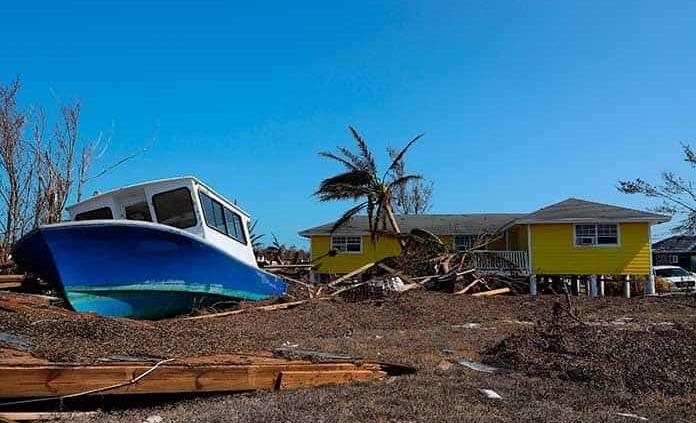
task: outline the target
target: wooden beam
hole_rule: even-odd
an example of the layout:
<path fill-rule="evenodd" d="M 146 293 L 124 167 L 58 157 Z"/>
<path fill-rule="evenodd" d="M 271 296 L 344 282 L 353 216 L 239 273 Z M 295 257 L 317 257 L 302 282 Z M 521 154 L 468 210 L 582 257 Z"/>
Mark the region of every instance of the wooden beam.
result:
<path fill-rule="evenodd" d="M 386 376 L 386 372 L 366 370 L 336 370 L 332 371 L 315 372 L 313 371 L 281 371 L 279 389 L 283 390 L 305 388 L 324 385 L 353 383 L 353 382 L 377 380 Z"/>
<path fill-rule="evenodd" d="M 470 289 L 477 284 L 481 282 L 481 281 L 482 280 L 477 278 L 463 289 L 454 293 L 454 295 L 461 295 L 465 293 Z"/>
<path fill-rule="evenodd" d="M 91 411 L 89 412 L 0 412 L 0 421 L 4 420 L 7 421 L 26 421 L 68 419 L 81 419 L 90 417 L 94 417 L 100 413 L 95 411 Z"/>
<path fill-rule="evenodd" d="M 268 265 L 264 267 L 262 267 L 263 270 L 276 269 L 286 269 L 307 268 L 311 268 L 314 266 L 311 264 L 287 264 L 285 265 Z"/>
<path fill-rule="evenodd" d="M 22 284 L 21 282 L 0 282 L 0 289 L 12 289 L 21 288 Z"/>
<path fill-rule="evenodd" d="M 349 273 L 345 275 L 340 277 L 327 285 L 331 287 L 344 282 L 355 276 L 356 276 L 366 271 L 374 266 L 375 264 L 373 261 L 356 269 Z"/>
<path fill-rule="evenodd" d="M 25 275 L 21 274 L 13 274 L 9 275 L 0 275 L 0 283 L 8 283 L 12 282 L 19 283 L 23 282 L 25 279 Z"/>
<path fill-rule="evenodd" d="M 0 384 L 0 398 L 54 397 L 84 393 L 103 395 L 215 392 L 227 392 L 277 389 L 283 372 L 301 372 L 297 374 L 290 373 L 284 389 L 296 386 L 314 386 L 330 383 L 347 383 L 354 380 L 371 380 L 381 378 L 390 367 L 371 362 L 356 363 L 348 362 L 315 363 L 303 360 L 290 360 L 265 356 L 239 356 L 234 363 L 226 362 L 224 356 L 172 362 L 156 366 L 150 363 L 114 363 L 87 366 L 64 364 L 0 366 L 0 372 L 4 379 L 14 382 Z M 130 383 L 144 373 L 148 373 L 135 382 Z M 104 390 L 105 386 L 113 389 Z"/>
<path fill-rule="evenodd" d="M 235 310 L 211 314 L 207 314 L 198 316 L 188 317 L 179 320 L 195 320 L 213 318 L 221 317 L 240 314 L 252 311 L 271 311 L 291 308 L 308 302 L 311 300 L 299 300 L 299 301 L 255 307 L 246 308 Z M 317 298 L 317 300 L 324 300 L 327 298 Z"/>
<path fill-rule="evenodd" d="M 511 289 L 507 287 L 504 288 L 496 289 L 488 291 L 481 292 L 473 294 L 471 295 L 475 297 L 479 297 L 492 296 L 511 292 Z"/>

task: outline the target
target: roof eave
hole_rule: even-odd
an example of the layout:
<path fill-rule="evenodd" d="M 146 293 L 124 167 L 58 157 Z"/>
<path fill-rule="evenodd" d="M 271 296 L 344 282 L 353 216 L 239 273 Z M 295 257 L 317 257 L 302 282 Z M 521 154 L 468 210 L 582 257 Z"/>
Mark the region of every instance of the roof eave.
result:
<path fill-rule="evenodd" d="M 592 222 L 629 223 L 651 223 L 655 224 L 667 222 L 671 220 L 669 217 L 657 218 L 659 217 L 643 217 L 639 218 L 574 218 L 552 219 L 521 219 L 515 222 L 517 224 L 543 224 L 566 223 L 586 223 Z"/>

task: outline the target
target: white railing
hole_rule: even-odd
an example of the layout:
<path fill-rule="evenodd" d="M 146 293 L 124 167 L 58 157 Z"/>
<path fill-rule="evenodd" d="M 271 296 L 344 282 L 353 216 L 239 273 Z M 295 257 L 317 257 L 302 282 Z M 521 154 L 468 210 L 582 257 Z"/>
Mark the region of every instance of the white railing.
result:
<path fill-rule="evenodd" d="M 529 274 L 529 264 L 527 251 L 505 251 L 483 250 L 479 250 L 472 253 L 474 265 L 479 271 L 488 272 L 503 272 Z"/>

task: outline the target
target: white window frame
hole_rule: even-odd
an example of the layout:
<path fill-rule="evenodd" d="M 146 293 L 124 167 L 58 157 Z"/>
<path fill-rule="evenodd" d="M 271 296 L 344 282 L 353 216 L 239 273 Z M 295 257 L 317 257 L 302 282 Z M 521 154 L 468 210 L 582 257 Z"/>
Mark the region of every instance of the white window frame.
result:
<path fill-rule="evenodd" d="M 454 234 L 452 240 L 452 244 L 453 250 L 457 252 L 466 251 L 466 249 L 462 249 L 462 250 L 457 249 L 457 237 L 466 237 L 470 238 L 471 242 L 469 247 L 474 246 L 478 237 L 477 235 L 465 234 Z"/>
<path fill-rule="evenodd" d="M 589 223 L 577 223 L 573 225 L 573 233 L 572 231 L 573 244 L 575 247 L 582 248 L 607 248 L 605 247 L 613 248 L 621 246 L 621 229 L 619 223 L 611 222 L 595 222 Z M 615 225 L 617 232 L 617 242 L 613 244 L 600 244 L 596 243 L 598 241 L 597 226 L 600 225 Z M 578 244 L 577 233 L 577 226 L 588 226 L 590 225 L 595 226 L 595 233 L 594 237 L 595 239 L 595 244 Z"/>
<path fill-rule="evenodd" d="M 679 256 L 674 254 L 670 255 L 669 256 L 669 264 L 672 265 L 678 265 L 679 263 Z"/>
<path fill-rule="evenodd" d="M 335 236 L 331 235 L 330 250 L 336 250 L 340 254 L 363 254 L 363 237 L 359 235 L 339 235 Z M 359 251 L 347 251 L 347 245 L 349 245 L 348 238 L 355 238 L 359 239 L 359 243 L 360 247 Z M 335 243 L 336 238 L 344 238 L 345 240 L 344 244 L 346 248 L 345 250 L 339 250 L 335 248 L 336 242 Z M 353 244 L 353 242 L 350 243 Z"/>

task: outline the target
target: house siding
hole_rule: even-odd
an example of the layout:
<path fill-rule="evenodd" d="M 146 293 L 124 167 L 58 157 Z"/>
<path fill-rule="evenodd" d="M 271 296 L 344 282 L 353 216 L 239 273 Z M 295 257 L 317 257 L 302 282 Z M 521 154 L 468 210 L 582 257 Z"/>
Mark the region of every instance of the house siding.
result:
<path fill-rule="evenodd" d="M 575 247 L 574 242 L 574 224 L 535 224 L 531 226 L 532 242 L 532 272 L 538 274 L 624 274 L 645 275 L 649 274 L 650 262 L 649 235 L 650 229 L 649 223 L 621 223 L 619 228 L 620 240 L 620 245 L 615 247 Z"/>
<path fill-rule="evenodd" d="M 326 256 L 318 260 L 318 266 L 315 272 L 321 274 L 343 274 L 348 273 L 363 265 L 380 260 L 387 257 L 396 256 L 400 255 L 400 246 L 398 240 L 393 237 L 383 235 L 378 238 L 376 245 L 373 244 L 370 236 L 362 236 L 362 253 L 352 253 L 338 252 L 336 256 Z M 331 245 L 331 236 L 313 236 L 311 239 L 311 252 L 312 260 L 325 255 L 329 252 Z"/>

